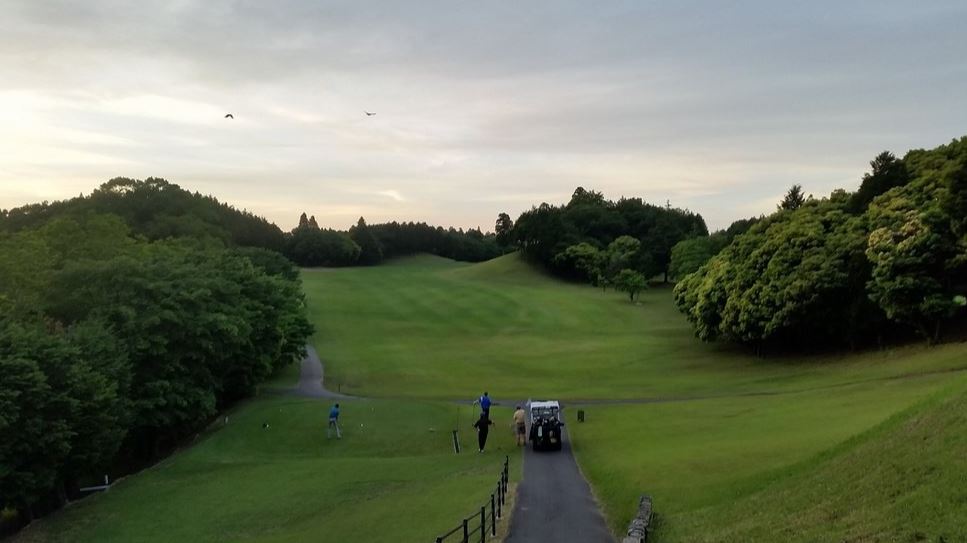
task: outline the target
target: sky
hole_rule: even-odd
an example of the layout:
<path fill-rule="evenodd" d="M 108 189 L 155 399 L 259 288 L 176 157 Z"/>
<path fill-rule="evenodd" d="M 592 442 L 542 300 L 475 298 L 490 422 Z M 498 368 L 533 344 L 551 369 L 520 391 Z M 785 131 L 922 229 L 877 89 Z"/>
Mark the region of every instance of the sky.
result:
<path fill-rule="evenodd" d="M 855 189 L 876 153 L 933 147 L 967 134 L 967 1 L 824 1 L 441 2 L 284 0 L 268 1 L 179 0 L 162 2 L 0 0 L 0 209 L 85 194 L 112 177 L 160 177 L 262 215 L 288 230 L 304 210 L 324 226 L 346 229 L 363 215 L 369 223 L 397 220 L 490 230 L 499 211 L 515 216 L 539 202 L 565 203 L 576 186 L 602 191 L 607 197 L 635 196 L 701 213 L 712 230 L 734 220 L 770 212 L 791 184 L 800 183 L 807 194 L 824 195 L 837 188 Z"/>

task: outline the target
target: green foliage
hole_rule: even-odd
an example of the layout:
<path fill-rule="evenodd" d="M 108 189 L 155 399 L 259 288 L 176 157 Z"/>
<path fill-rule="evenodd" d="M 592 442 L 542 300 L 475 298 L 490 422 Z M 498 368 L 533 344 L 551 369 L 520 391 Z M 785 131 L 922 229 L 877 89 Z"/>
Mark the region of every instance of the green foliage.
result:
<path fill-rule="evenodd" d="M 376 265 L 383 261 L 383 252 L 382 247 L 370 228 L 367 225 L 363 217 L 360 217 L 356 225 L 350 228 L 349 235 L 351 239 L 355 242 L 360 249 L 358 260 L 359 264 L 366 265 Z"/>
<path fill-rule="evenodd" d="M 216 240 L 222 243 L 240 246 L 252 246 L 281 251 L 284 237 L 280 229 L 262 218 L 245 211 L 240 211 L 211 197 L 189 192 L 163 179 L 153 178 L 142 180 L 115 178 L 102 185 L 90 195 L 69 200 L 25 206 L 0 213 L 0 231 L 15 232 L 26 229 L 39 227 L 54 218 L 90 214 L 111 214 L 121 217 L 133 233 L 154 240 L 176 237 Z"/>
<path fill-rule="evenodd" d="M 300 266 L 309 267 L 325 266 L 330 267 L 347 266 L 355 264 L 361 255 L 361 248 L 347 234 L 328 229 L 322 230 L 308 222 L 305 226 L 300 226 L 286 236 L 285 255 Z"/>
<path fill-rule="evenodd" d="M 512 240 L 512 232 L 514 223 L 508 214 L 503 212 L 499 214 L 495 224 L 495 229 L 496 243 L 502 247 L 508 246 Z"/>
<path fill-rule="evenodd" d="M 860 212 L 866 209 L 875 197 L 886 192 L 892 188 L 906 185 L 910 180 L 910 175 L 904 162 L 888 151 L 884 151 L 878 155 L 870 162 L 871 172 L 864 174 L 860 189 L 852 196 L 851 207 L 854 212 Z"/>
<path fill-rule="evenodd" d="M 641 242 L 637 239 L 633 237 L 625 235 L 617 238 L 609 244 L 604 254 L 604 264 L 603 268 L 605 276 L 613 282 L 622 270 L 634 268 L 637 263 L 637 258 L 641 249 Z"/>
<path fill-rule="evenodd" d="M 65 211 L 66 215 L 46 217 L 38 226 L 0 235 L 0 376 L 0 510 L 11 506 L 30 519 L 38 502 L 47 508 L 75 492 L 78 481 L 93 473 L 102 473 L 121 457 L 136 464 L 150 459 L 202 426 L 217 410 L 247 396 L 274 371 L 300 357 L 312 329 L 306 317 L 300 283 L 293 265 L 279 254 L 260 248 L 227 249 L 211 237 L 150 242 L 135 236 L 119 216 Z"/>
<path fill-rule="evenodd" d="M 527 257 L 543 264 L 555 273 L 565 276 L 596 280 L 597 274 L 589 274 L 585 263 L 567 256 L 567 248 L 585 243 L 596 248 L 607 247 L 618 238 L 628 235 L 642 245 L 631 262 L 617 268 L 605 262 L 601 275 L 609 279 L 624 267 L 632 268 L 648 277 L 661 273 L 667 274 L 672 247 L 683 239 L 709 233 L 702 217 L 685 210 L 650 205 L 637 198 L 623 198 L 615 202 L 605 199 L 601 193 L 578 187 L 566 206 L 554 206 L 544 203 L 521 214 L 514 225 L 512 234 L 519 250 Z"/>
<path fill-rule="evenodd" d="M 727 245 L 727 235 L 723 232 L 717 232 L 713 235 L 692 238 L 680 241 L 672 248 L 671 259 L 669 270 L 669 274 L 672 278 L 681 279 L 687 275 L 696 271 L 707 262 Z"/>
<path fill-rule="evenodd" d="M 582 243 L 570 246 L 561 253 L 555 256 L 554 262 L 559 266 L 572 268 L 579 271 L 582 275 L 583 279 L 593 282 L 597 282 L 599 277 L 603 277 L 603 269 L 608 257 L 606 253 L 602 252 L 592 245 L 583 241 Z"/>
<path fill-rule="evenodd" d="M 957 290 L 958 276 L 962 279 L 964 268 L 964 252 L 958 242 L 957 229 L 960 218 L 947 215 L 941 205 L 943 193 L 949 190 L 949 175 L 938 174 L 919 178 L 874 200 L 869 209 L 872 231 L 869 236 L 866 254 L 872 265 L 872 274 L 869 284 L 870 297 L 883 308 L 889 318 L 914 326 L 928 342 L 935 342 L 940 338 L 942 322 L 955 314 L 959 306 L 953 300 Z"/>
<path fill-rule="evenodd" d="M 466 230 L 451 228 L 434 227 L 427 224 L 414 222 L 400 223 L 394 222 L 371 225 L 368 226 L 378 241 L 384 258 L 395 258 L 423 253 L 431 254 L 459 261 L 478 262 L 489 260 L 507 252 L 507 248 L 499 245 L 495 234 L 485 234 L 476 228 Z"/>
<path fill-rule="evenodd" d="M 795 183 L 787 192 L 783 199 L 778 205 L 778 210 L 795 210 L 800 208 L 806 201 L 805 195 L 803 194 L 801 185 Z"/>
<path fill-rule="evenodd" d="M 833 343 L 854 346 L 904 326 L 914 329 L 930 343 L 939 340 L 943 322 L 962 311 L 953 299 L 967 287 L 967 243 L 964 236 L 964 214 L 967 204 L 967 137 L 932 151 L 912 151 L 900 162 L 887 153 L 878 156 L 859 193 L 851 195 L 838 190 L 825 199 L 785 206 L 784 210 L 760 221 L 696 271 L 682 279 L 676 287 L 676 303 L 695 326 L 697 336 L 706 340 L 723 338 L 749 344 L 812 345 Z M 680 246 L 681 261 L 698 262 L 704 254 L 688 243 Z M 801 192 L 791 190 L 789 200 L 799 201 Z"/>
<path fill-rule="evenodd" d="M 613 278 L 613 283 L 618 290 L 625 292 L 629 295 L 630 301 L 634 302 L 639 293 L 647 288 L 647 282 L 645 277 L 640 273 L 627 268 L 622 270 Z"/>

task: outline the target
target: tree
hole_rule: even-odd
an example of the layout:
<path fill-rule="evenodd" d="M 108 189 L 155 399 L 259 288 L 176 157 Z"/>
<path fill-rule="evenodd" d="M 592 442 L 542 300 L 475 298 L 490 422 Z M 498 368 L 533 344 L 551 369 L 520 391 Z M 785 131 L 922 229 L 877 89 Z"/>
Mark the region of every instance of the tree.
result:
<path fill-rule="evenodd" d="M 957 236 L 950 219 L 941 208 L 942 200 L 936 197 L 944 188 L 941 180 L 934 178 L 919 181 L 875 199 L 869 210 L 873 230 L 870 234 L 866 254 L 872 265 L 872 276 L 868 284 L 870 296 L 886 313 L 888 317 L 912 325 L 929 344 L 940 340 L 942 322 L 956 313 L 959 308 L 954 299 L 957 293 L 954 288 L 958 268 L 963 268 L 962 255 L 957 247 Z"/>
<path fill-rule="evenodd" d="M 875 197 L 885 193 L 892 188 L 906 185 L 910 180 L 910 175 L 904 163 L 888 151 L 883 151 L 870 162 L 871 172 L 864 174 L 860 189 L 852 196 L 851 207 L 854 212 L 861 212 L 866 209 Z"/>
<path fill-rule="evenodd" d="M 623 269 L 615 276 L 614 283 L 615 287 L 619 290 L 628 293 L 630 301 L 634 302 L 639 293 L 647 288 L 647 282 L 644 276 L 640 273 L 630 269 Z"/>
<path fill-rule="evenodd" d="M 863 333 L 863 323 L 874 325 L 880 321 L 875 308 L 865 303 L 866 295 L 863 285 L 868 270 L 862 266 L 866 235 L 864 223 L 847 212 L 848 195 L 841 191 L 822 201 L 810 201 L 794 212 L 779 212 L 757 224 L 740 236 L 696 272 L 685 277 L 676 288 L 676 303 L 695 325 L 698 336 L 707 340 L 720 337 L 756 346 L 766 343 L 791 346 L 821 342 L 850 343 L 851 336 Z"/>
<path fill-rule="evenodd" d="M 794 184 L 788 191 L 778 206 L 779 210 L 795 210 L 800 208 L 805 203 L 806 199 L 802 191 L 802 187 L 798 184 Z"/>
<path fill-rule="evenodd" d="M 300 216 L 298 224 L 297 229 L 306 229 L 310 228 L 309 220 L 306 213 L 304 211 Z"/>
<path fill-rule="evenodd" d="M 383 252 L 380 244 L 369 227 L 367 225 L 363 217 L 360 217 L 356 225 L 351 228 L 349 232 L 351 240 L 356 243 L 360 249 L 358 262 L 363 265 L 372 265 L 379 264 L 383 259 Z"/>
<path fill-rule="evenodd" d="M 69 406 L 64 404 L 63 395 L 52 390 L 38 360 L 29 355 L 30 348 L 24 343 L 43 342 L 43 337 L 36 329 L 29 331 L 8 319 L 0 319 L 0 381 L 0 508 L 17 510 L 27 522 L 34 517 L 32 505 L 56 485 L 58 473 L 70 450 L 71 431 L 66 419 Z"/>
<path fill-rule="evenodd" d="M 638 253 L 641 248 L 641 242 L 636 238 L 629 236 L 620 236 L 609 244 L 605 254 L 604 265 L 604 271 L 606 276 L 610 279 L 614 279 L 622 269 L 633 267 Z"/>
<path fill-rule="evenodd" d="M 669 275 L 674 278 L 681 279 L 691 273 L 696 271 L 717 253 L 714 241 L 709 237 L 697 237 L 678 242 L 672 249 L 669 270 Z"/>
<path fill-rule="evenodd" d="M 555 262 L 562 267 L 570 267 L 576 270 L 580 273 L 582 278 L 597 283 L 599 277 L 602 273 L 603 266 L 605 262 L 605 255 L 595 247 L 587 243 L 582 243 L 570 246 L 564 251 L 555 257 Z"/>
<path fill-rule="evenodd" d="M 360 257 L 361 249 L 346 233 L 309 227 L 294 229 L 291 233 L 287 234 L 284 252 L 286 256 L 299 265 L 306 267 L 315 267 L 319 266 L 334 267 L 354 265 Z"/>
<path fill-rule="evenodd" d="M 499 214 L 495 224 L 496 241 L 500 246 L 505 247 L 509 245 L 512 241 L 511 237 L 514 224 L 508 214 L 503 212 Z"/>
<path fill-rule="evenodd" d="M 602 193 L 592 190 L 587 190 L 582 187 L 577 187 L 573 193 L 571 198 L 567 205 L 569 208 L 583 205 L 600 206 L 606 206 L 606 201 Z"/>

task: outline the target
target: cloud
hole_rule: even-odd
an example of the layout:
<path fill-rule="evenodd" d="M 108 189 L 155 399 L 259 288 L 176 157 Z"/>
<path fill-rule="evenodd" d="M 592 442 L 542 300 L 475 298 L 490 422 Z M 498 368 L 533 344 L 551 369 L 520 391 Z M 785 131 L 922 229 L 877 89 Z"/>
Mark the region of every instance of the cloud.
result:
<path fill-rule="evenodd" d="M 604 191 L 610 197 L 637 195 L 699 211 L 714 228 L 774 207 L 773 199 L 796 181 L 818 196 L 838 186 L 856 187 L 869 159 L 880 151 L 933 146 L 963 134 L 967 116 L 959 98 L 967 93 L 967 73 L 961 59 L 967 40 L 961 28 L 967 9 L 962 2 L 940 1 L 914 6 L 904 2 L 778 4 L 762 1 L 737 4 L 697 2 L 528 2 L 523 4 L 381 1 L 363 8 L 352 2 L 288 0 L 273 3 L 219 0 L 136 3 L 110 0 L 31 2 L 6 2 L 0 34 L 0 207 L 21 204 L 25 194 L 73 196 L 80 183 L 89 189 L 114 176 L 160 176 L 265 214 L 288 228 L 304 209 L 324 224 L 343 227 L 365 213 L 367 220 L 420 220 L 463 227 L 492 224 L 496 212 L 518 213 L 541 201 L 564 202 L 577 185 Z"/>

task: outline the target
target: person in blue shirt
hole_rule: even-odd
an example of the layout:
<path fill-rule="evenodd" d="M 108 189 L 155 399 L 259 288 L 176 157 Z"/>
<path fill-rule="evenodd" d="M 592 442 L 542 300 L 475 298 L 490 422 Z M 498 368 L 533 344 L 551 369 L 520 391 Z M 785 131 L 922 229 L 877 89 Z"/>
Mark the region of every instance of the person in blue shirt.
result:
<path fill-rule="evenodd" d="M 492 403 L 490 398 L 488 392 L 485 391 L 482 396 L 475 401 L 474 404 L 479 404 L 481 408 L 482 413 L 489 417 L 490 408 Z"/>
<path fill-rule="evenodd" d="M 327 433 L 327 439 L 331 439 L 333 429 L 338 439 L 341 439 L 341 431 L 338 424 L 338 420 L 340 413 L 339 405 L 337 402 L 330 410 L 329 415 L 329 419 Z"/>

